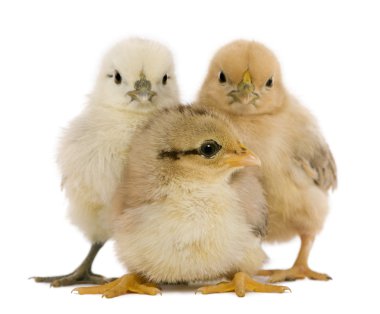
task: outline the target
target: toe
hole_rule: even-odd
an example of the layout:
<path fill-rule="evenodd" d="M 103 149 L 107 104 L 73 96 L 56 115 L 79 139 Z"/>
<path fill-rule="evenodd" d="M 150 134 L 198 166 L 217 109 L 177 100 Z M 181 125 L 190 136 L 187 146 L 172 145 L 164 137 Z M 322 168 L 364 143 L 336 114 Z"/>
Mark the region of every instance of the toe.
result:
<path fill-rule="evenodd" d="M 224 292 L 229 292 L 234 291 L 235 287 L 233 283 L 231 282 L 222 282 L 216 285 L 205 286 L 198 289 L 197 288 L 197 292 L 201 292 L 203 294 L 219 293 Z"/>
<path fill-rule="evenodd" d="M 319 273 L 312 271 L 308 271 L 306 274 L 306 275 L 309 279 L 314 280 L 325 281 L 332 280 L 332 279 L 329 275 L 321 273 Z"/>

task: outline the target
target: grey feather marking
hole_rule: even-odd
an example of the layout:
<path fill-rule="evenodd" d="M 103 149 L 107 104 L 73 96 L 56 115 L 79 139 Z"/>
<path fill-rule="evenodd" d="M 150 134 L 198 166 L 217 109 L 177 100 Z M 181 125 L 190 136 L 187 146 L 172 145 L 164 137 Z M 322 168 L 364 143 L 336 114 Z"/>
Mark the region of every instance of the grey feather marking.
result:
<path fill-rule="evenodd" d="M 334 190 L 337 186 L 337 173 L 336 164 L 333 156 L 327 144 L 324 145 L 321 145 L 315 150 L 313 155 L 309 162 L 310 167 L 316 172 L 317 176 L 313 179 L 315 184 L 327 192 L 330 189 Z"/>

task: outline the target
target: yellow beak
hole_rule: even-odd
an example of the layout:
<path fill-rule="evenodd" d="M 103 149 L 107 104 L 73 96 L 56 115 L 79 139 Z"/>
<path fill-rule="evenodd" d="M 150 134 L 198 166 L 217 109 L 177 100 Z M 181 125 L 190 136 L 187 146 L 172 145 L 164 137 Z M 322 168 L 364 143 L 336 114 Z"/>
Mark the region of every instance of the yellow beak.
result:
<path fill-rule="evenodd" d="M 261 162 L 258 156 L 248 149 L 243 145 L 241 145 L 241 149 L 240 153 L 232 152 L 234 153 L 226 154 L 225 161 L 225 163 L 229 165 L 231 167 L 236 167 L 257 166 L 261 166 Z"/>
<path fill-rule="evenodd" d="M 248 70 L 247 70 L 243 73 L 243 77 L 242 79 L 239 83 L 237 87 L 237 90 L 240 96 L 244 96 L 243 97 L 249 94 L 254 92 L 254 86 L 252 83 L 252 79 L 250 74 Z"/>
<path fill-rule="evenodd" d="M 252 82 L 252 80 L 250 74 L 248 70 L 246 70 L 243 75 L 243 78 L 242 82 L 246 84 L 251 84 Z"/>

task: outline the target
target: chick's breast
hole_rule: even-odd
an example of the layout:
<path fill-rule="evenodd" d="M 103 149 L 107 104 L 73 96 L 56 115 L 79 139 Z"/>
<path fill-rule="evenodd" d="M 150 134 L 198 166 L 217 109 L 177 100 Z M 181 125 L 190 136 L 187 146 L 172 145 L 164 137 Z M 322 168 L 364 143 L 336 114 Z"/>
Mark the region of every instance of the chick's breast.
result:
<path fill-rule="evenodd" d="M 206 203 L 193 192 L 191 197 L 183 195 L 174 199 L 168 199 L 163 203 L 148 205 L 125 211 L 117 221 L 115 234 L 116 246 L 119 258 L 130 271 L 144 274 L 151 280 L 155 282 L 167 282 L 172 283 L 186 281 L 194 281 L 216 279 L 240 269 L 242 264 L 252 274 L 262 262 L 264 256 L 242 210 L 237 206 L 232 192 L 229 186 L 215 191 L 215 198 L 223 201 L 214 203 L 212 195 L 207 199 L 211 200 Z M 252 263 L 246 262 L 247 258 L 251 258 Z"/>
<path fill-rule="evenodd" d="M 146 121 L 147 117 L 142 115 L 135 117 L 132 113 L 125 114 L 106 112 L 99 109 L 86 111 L 80 116 L 74 120 L 62 139 L 58 156 L 58 162 L 63 176 L 62 185 L 70 201 L 69 214 L 71 221 L 82 229 L 87 237 L 94 241 L 105 241 L 110 235 L 109 208 L 114 192 L 118 186 L 128 151 L 128 144 L 131 136 L 137 127 Z"/>

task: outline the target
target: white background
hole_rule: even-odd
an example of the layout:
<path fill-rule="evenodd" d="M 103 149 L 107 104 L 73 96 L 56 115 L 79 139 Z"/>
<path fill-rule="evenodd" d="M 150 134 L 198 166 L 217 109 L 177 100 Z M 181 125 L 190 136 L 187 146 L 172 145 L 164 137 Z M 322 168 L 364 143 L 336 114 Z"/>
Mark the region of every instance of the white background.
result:
<path fill-rule="evenodd" d="M 0 180 L 1 196 L 0 211 L 1 253 L 0 311 L 14 313 L 20 310 L 36 313 L 68 313 L 72 312 L 103 313 L 114 311 L 120 313 L 171 312 L 182 313 L 247 311 L 251 313 L 305 313 L 314 313 L 352 310 L 373 313 L 379 310 L 377 284 L 379 280 L 379 195 L 380 155 L 379 46 L 380 12 L 375 1 L 314 1 L 198 1 L 107 1 L 102 2 L 90 1 L 2 1 L 0 5 L 0 143 L 1 147 Z M 160 297 L 129 295 L 109 300 L 94 296 L 81 296 L 70 294 L 71 288 L 54 289 L 45 284 L 37 284 L 27 278 L 36 275 L 54 275 L 72 271 L 87 253 L 89 245 L 78 230 L 66 220 L 66 201 L 60 189 L 60 177 L 55 162 L 56 147 L 62 128 L 81 111 L 92 88 L 100 60 L 104 52 L 118 40 L 136 35 L 161 41 L 172 49 L 176 59 L 178 76 L 183 102 L 193 101 L 207 70 L 208 63 L 216 49 L 233 39 L 242 38 L 261 41 L 274 50 L 281 61 L 286 85 L 316 116 L 336 158 L 339 174 L 339 188 L 331 197 L 331 212 L 311 254 L 311 265 L 315 270 L 329 273 L 335 280 L 328 282 L 301 281 L 288 283 L 293 292 L 282 295 L 252 293 L 241 299 L 232 294 L 210 295 L 195 295 L 190 291 L 165 290 Z M 265 247 L 271 258 L 269 266 L 282 267 L 291 265 L 298 249 L 298 240 L 290 243 Z M 108 243 L 96 259 L 94 271 L 111 276 L 121 275 L 124 271 L 114 256 L 112 243 Z"/>

